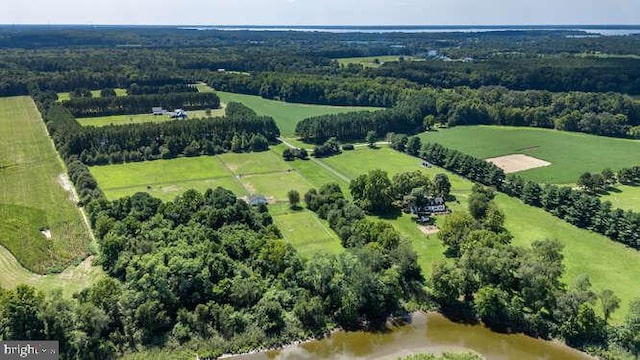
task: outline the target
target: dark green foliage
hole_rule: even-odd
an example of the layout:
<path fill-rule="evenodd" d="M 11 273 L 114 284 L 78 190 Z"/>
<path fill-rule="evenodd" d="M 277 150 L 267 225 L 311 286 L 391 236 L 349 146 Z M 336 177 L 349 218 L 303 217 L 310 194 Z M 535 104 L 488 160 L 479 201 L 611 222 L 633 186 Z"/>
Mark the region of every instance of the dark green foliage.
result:
<path fill-rule="evenodd" d="M 127 90 L 128 95 L 160 94 L 179 93 L 194 93 L 198 92 L 197 87 L 186 84 L 176 84 L 154 85 L 139 85 L 136 83 L 132 83 Z"/>
<path fill-rule="evenodd" d="M 203 154 L 212 155 L 228 151 L 265 151 L 269 142 L 275 142 L 280 133 L 274 121 L 271 117 L 257 117 L 253 111 L 230 111 L 231 115 L 219 118 L 194 119 L 187 121 L 173 121 L 156 124 L 150 123 L 100 127 L 81 127 L 69 112 L 59 105 L 51 104 L 46 111 L 44 117 L 48 127 L 63 157 L 73 157 L 88 165 L 173 158 L 180 155 L 195 156 Z M 247 109 L 243 105 L 238 104 L 235 109 Z"/>
<path fill-rule="evenodd" d="M 340 146 L 336 138 L 333 137 L 326 140 L 322 145 L 318 145 L 314 147 L 313 151 L 312 156 L 319 158 L 340 154 L 341 152 Z"/>
<path fill-rule="evenodd" d="M 391 182 L 386 172 L 381 170 L 373 170 L 366 174 L 361 175 L 350 182 L 350 190 L 356 204 L 366 211 L 373 213 L 382 214 L 387 212 L 391 209 L 392 195 Z"/>
<path fill-rule="evenodd" d="M 512 174 L 505 176 L 504 172 L 495 165 L 437 144 L 428 143 L 423 146 L 422 157 L 428 161 L 480 183 L 491 186 L 508 195 L 522 199 L 525 203 L 542 208 L 556 216 L 576 226 L 592 230 L 636 249 L 640 248 L 640 213 L 612 208 L 611 202 L 601 202 L 599 198 L 588 193 L 568 187 L 559 187 L 555 185 L 547 185 L 543 188 L 537 183 L 530 181 L 526 182 L 518 176 Z M 618 179 L 633 177 L 635 173 L 635 167 L 630 169 L 623 169 L 618 175 Z M 604 175 L 596 174 L 599 179 L 597 184 L 604 183 Z M 476 216 L 483 211 L 480 207 L 473 211 Z M 592 180 L 593 175 L 582 175 Z"/>

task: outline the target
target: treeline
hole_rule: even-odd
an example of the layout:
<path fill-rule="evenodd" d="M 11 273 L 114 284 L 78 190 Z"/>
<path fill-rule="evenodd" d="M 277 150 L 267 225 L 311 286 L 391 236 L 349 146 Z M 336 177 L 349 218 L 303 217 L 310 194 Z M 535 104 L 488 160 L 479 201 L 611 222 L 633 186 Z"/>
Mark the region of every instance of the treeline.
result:
<path fill-rule="evenodd" d="M 76 98 L 62 102 L 63 106 L 68 109 L 76 117 L 92 117 L 131 114 L 150 113 L 153 107 L 162 107 L 169 110 L 180 108 L 187 110 L 212 109 L 217 109 L 220 105 L 220 101 L 218 97 L 215 93 L 185 93 L 154 94 L 148 95 L 133 95 L 124 97 Z"/>
<path fill-rule="evenodd" d="M 32 288 L 22 285 L 11 291 L 0 290 L 0 339 L 34 340 L 43 338 L 60 341 L 61 359 L 99 358 L 112 359 L 140 350 L 167 347 L 196 351 L 201 358 L 215 358 L 224 353 L 238 353 L 281 345 L 292 341 L 325 334 L 336 327 L 347 329 L 376 329 L 383 328 L 388 317 L 403 312 L 402 304 L 412 299 L 415 288 L 419 289 L 422 280 L 415 254 L 405 242 L 390 251 L 374 242 L 347 250 L 339 255 L 317 255 L 304 260 L 291 245 L 282 240 L 265 207 L 252 208 L 227 190 L 219 188 L 202 193 L 191 190 L 166 203 L 143 192 L 111 202 L 101 200 L 92 202 L 87 208 L 97 239 L 102 248 L 98 261 L 108 275 L 70 299 L 55 294 L 46 296 Z"/>
<path fill-rule="evenodd" d="M 424 89 L 411 93 L 398 102 L 393 108 L 374 112 L 357 112 L 311 117 L 303 120 L 296 127 L 296 135 L 309 142 L 321 142 L 333 136 L 342 141 L 363 140 L 369 131 L 373 131 L 382 136 L 389 132 L 412 134 L 419 131 L 428 130 L 436 123 L 444 124 L 448 126 L 485 124 L 490 125 L 521 126 L 548 128 L 607 136 L 640 138 L 640 103 L 625 95 L 612 93 L 555 93 L 534 90 L 520 91 L 513 91 L 500 87 L 485 87 L 478 89 L 463 88 L 445 89 Z"/>
<path fill-rule="evenodd" d="M 52 103 L 45 118 L 50 129 L 54 129 L 53 135 L 59 145 L 58 149 L 65 158 L 74 156 L 87 165 L 99 165 L 103 164 L 174 158 L 181 155 L 194 156 L 203 154 L 212 155 L 230 151 L 238 152 L 247 151 L 263 151 L 267 149 L 270 142 L 275 142 L 280 133 L 272 117 L 257 116 L 252 110 L 240 105 L 232 105 L 224 117 L 199 119 L 194 119 L 187 121 L 173 121 L 161 123 L 150 123 L 119 125 L 100 127 L 81 127 L 70 113 L 59 105 Z"/>
<path fill-rule="evenodd" d="M 380 137 L 390 132 L 403 133 L 415 133 L 423 130 L 425 116 L 434 113 L 436 109 L 435 97 L 423 92 L 417 92 L 407 96 L 391 109 L 381 110 L 372 112 L 366 111 L 324 115 L 304 119 L 296 125 L 295 134 L 307 142 L 321 143 L 332 137 L 342 141 L 363 140 L 368 132 L 373 131 Z"/>
<path fill-rule="evenodd" d="M 400 78 L 423 85 L 447 88 L 462 86 L 477 88 L 484 86 L 502 86 L 514 90 L 526 90 L 533 89 L 557 92 L 577 91 L 586 92 L 615 92 L 631 94 L 640 94 L 640 65 L 636 59 L 628 58 L 564 55 L 559 55 L 542 57 L 493 55 L 483 59 L 471 59 L 467 61 L 446 61 L 438 60 L 389 62 L 377 69 L 369 69 L 365 74 L 374 77 L 378 76 Z"/>
<path fill-rule="evenodd" d="M 613 208 L 611 203 L 607 201 L 603 202 L 597 197 L 579 190 L 547 184 L 543 186 L 533 181 L 524 179 L 511 173 L 505 177 L 503 172 L 492 164 L 438 144 L 429 143 L 423 145 L 420 157 L 432 163 L 471 179 L 493 187 L 510 196 L 521 199 L 526 204 L 541 208 L 559 218 L 578 227 L 588 229 L 601 234 L 635 249 L 640 249 L 640 214 L 632 211 Z M 494 176 L 486 176 L 489 174 L 497 174 Z"/>
<path fill-rule="evenodd" d="M 351 76 L 347 77 L 293 73 L 256 73 L 252 74 L 214 73 L 206 77 L 207 84 L 217 90 L 254 95 L 258 95 L 264 98 L 281 100 L 285 102 L 335 105 L 390 107 L 397 102 L 405 89 L 417 89 L 417 85 L 408 81 L 381 77 L 372 79 Z"/>
<path fill-rule="evenodd" d="M 529 249 L 512 245 L 512 235 L 504 229 L 504 215 L 493 201 L 494 194 L 492 190 L 475 185 L 470 196 L 469 211 L 456 212 L 444 219 L 438 236 L 447 248 L 448 259 L 434 263 L 430 283 L 432 294 L 444 313 L 469 321 L 481 320 L 484 325 L 501 332 L 521 333 L 543 338 L 562 338 L 568 345 L 582 349 L 595 349 L 606 351 L 618 346 L 633 353 L 637 342 L 630 332 L 637 331 L 640 299 L 635 300 L 623 324 L 615 326 L 607 325 L 611 315 L 620 305 L 620 299 L 610 290 L 604 289 L 599 293 L 593 292 L 588 276 L 579 275 L 569 287 L 561 282 L 564 271 L 562 244 L 556 240 L 534 241 Z"/>
<path fill-rule="evenodd" d="M 127 94 L 130 95 L 162 94 L 179 93 L 195 93 L 199 90 L 194 86 L 187 84 L 174 84 L 152 85 L 138 85 L 137 83 L 133 83 L 127 89 Z"/>

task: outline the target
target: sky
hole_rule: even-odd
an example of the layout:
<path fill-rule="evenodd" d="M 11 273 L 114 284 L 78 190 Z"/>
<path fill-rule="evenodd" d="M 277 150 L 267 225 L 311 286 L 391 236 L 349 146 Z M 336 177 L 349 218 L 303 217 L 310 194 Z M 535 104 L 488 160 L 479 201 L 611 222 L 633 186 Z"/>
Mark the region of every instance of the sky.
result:
<path fill-rule="evenodd" d="M 361 25 L 473 25 L 588 24 L 640 24 L 640 0 L 181 0 L 0 0 L 0 24 L 76 24 L 105 25 L 118 24 L 141 25 Z"/>

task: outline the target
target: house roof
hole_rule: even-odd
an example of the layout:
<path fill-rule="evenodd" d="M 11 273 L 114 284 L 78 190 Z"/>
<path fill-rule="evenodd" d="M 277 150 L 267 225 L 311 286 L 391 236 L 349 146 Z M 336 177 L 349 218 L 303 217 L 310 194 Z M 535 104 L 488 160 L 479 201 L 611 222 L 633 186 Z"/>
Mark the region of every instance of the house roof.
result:
<path fill-rule="evenodd" d="M 267 204 L 268 202 L 265 196 L 257 194 L 256 194 L 249 196 L 249 205 L 258 205 Z"/>

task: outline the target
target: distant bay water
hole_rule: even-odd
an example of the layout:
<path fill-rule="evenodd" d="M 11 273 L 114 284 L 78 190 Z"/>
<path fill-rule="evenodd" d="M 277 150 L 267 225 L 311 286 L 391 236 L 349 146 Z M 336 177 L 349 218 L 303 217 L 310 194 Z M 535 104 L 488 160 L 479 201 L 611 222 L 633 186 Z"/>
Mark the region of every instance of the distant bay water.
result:
<path fill-rule="evenodd" d="M 461 25 L 451 26 L 290 26 L 236 25 L 222 25 L 218 26 L 184 26 L 179 29 L 200 30 L 254 31 L 292 31 L 315 32 L 348 33 L 353 33 L 357 32 L 366 33 L 391 33 L 395 32 L 416 33 L 466 32 L 523 31 L 556 31 L 583 32 L 596 35 L 611 36 L 618 36 L 640 34 L 640 25 L 553 25 L 503 26 L 499 25 L 491 26 L 465 26 Z"/>

